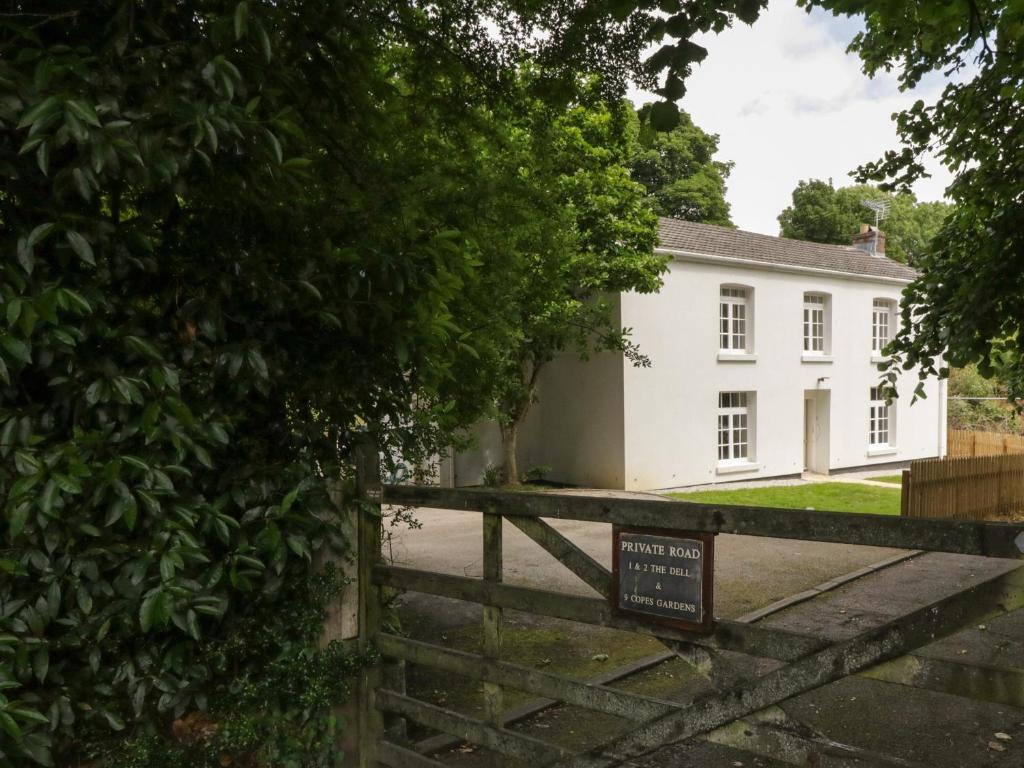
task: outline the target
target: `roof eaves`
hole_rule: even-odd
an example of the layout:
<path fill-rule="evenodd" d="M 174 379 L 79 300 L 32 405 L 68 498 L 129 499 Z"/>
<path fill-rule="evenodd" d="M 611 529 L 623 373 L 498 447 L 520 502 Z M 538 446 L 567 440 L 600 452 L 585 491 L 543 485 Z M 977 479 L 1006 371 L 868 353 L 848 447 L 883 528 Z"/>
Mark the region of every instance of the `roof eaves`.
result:
<path fill-rule="evenodd" d="M 843 279 L 859 281 L 906 285 L 912 282 L 912 278 L 901 278 L 811 267 L 793 264 L 762 261 L 753 259 L 732 257 L 689 251 L 658 246 L 654 251 L 672 256 L 680 260 L 685 260 L 710 263 L 723 263 L 735 266 L 763 269 L 771 271 L 811 274 L 820 274 Z"/>

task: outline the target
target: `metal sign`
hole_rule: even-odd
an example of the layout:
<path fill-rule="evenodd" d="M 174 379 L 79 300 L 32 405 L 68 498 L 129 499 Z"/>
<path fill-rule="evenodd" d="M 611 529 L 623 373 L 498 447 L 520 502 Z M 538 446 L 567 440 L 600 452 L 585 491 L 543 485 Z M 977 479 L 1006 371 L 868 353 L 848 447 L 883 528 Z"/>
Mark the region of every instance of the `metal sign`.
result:
<path fill-rule="evenodd" d="M 613 532 L 613 579 L 615 587 L 611 605 L 617 612 L 643 616 L 648 621 L 692 632 L 710 632 L 713 622 L 713 569 L 714 535 L 709 533 L 690 533 L 644 528 L 615 528 Z"/>

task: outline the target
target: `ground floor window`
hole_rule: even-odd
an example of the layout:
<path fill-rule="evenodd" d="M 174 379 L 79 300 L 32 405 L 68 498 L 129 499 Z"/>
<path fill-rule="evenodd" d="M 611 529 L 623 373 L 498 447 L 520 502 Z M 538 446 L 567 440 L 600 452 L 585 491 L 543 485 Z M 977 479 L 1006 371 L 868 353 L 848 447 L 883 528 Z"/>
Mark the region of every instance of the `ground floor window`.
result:
<path fill-rule="evenodd" d="M 887 401 L 882 387 L 871 387 L 870 392 L 869 421 L 869 444 L 874 447 L 889 446 L 892 427 L 892 421 L 890 413 L 890 406 Z"/>
<path fill-rule="evenodd" d="M 752 417 L 753 393 L 743 392 L 721 392 L 719 396 L 718 419 L 718 460 L 719 464 L 751 461 L 753 455 L 752 426 Z"/>

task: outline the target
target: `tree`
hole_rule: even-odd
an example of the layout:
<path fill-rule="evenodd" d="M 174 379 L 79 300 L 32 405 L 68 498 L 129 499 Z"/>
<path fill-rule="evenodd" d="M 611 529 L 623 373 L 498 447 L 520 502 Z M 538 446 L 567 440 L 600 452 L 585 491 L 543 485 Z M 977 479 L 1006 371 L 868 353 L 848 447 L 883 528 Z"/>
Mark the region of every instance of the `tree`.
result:
<path fill-rule="evenodd" d="M 959 73 L 958 79 L 947 84 L 934 104 L 921 100 L 895 116 L 902 147 L 858 168 L 861 180 L 884 182 L 890 188 L 903 189 L 926 173 L 920 157 L 932 151 L 955 177 L 946 191 L 954 206 L 931 245 L 916 261 L 922 275 L 906 290 L 902 326 L 890 349 L 894 352 L 887 379 L 894 386 L 897 368 L 918 368 L 922 377 L 945 374 L 947 364 L 961 368 L 974 361 L 985 376 L 998 370 L 1012 397 L 1024 395 L 1024 250 L 1020 234 L 1024 229 L 1024 175 L 1015 170 L 1024 167 L 1024 140 L 1020 120 L 1021 93 L 1024 88 L 1024 11 L 1019 4 L 980 0 L 922 5 L 914 15 L 895 5 L 873 0 L 807 0 L 801 3 L 848 15 L 865 14 L 866 28 L 854 38 L 850 48 L 860 54 L 866 74 L 896 69 L 902 90 L 912 88 L 931 72 Z"/>
<path fill-rule="evenodd" d="M 870 185 L 862 184 L 835 189 L 831 181 L 811 179 L 798 183 L 792 194 L 792 204 L 782 211 L 779 217 L 781 236 L 821 243 L 849 244 L 862 222 L 873 222 L 873 213 L 862 204 L 863 200 L 884 201 L 890 203 L 890 210 L 881 227 L 886 235 L 886 256 L 902 262 L 912 262 L 922 254 L 939 229 L 950 205 L 940 202 L 918 202 L 912 193 L 890 194 Z"/>
<path fill-rule="evenodd" d="M 713 159 L 718 150 L 718 136 L 706 133 L 693 123 L 688 114 L 681 112 L 678 125 L 669 131 L 658 131 L 651 123 L 653 105 L 649 104 L 638 110 L 636 124 L 637 148 L 629 162 L 633 179 L 644 185 L 657 215 L 731 227 L 729 204 L 725 199 L 726 181 L 734 164 Z"/>
<path fill-rule="evenodd" d="M 0 273 L 3 325 L 0 348 L 0 764 L 220 765 L 225 754 L 239 763 L 327 765 L 337 758 L 330 710 L 344 694 L 345 672 L 363 661 L 314 643 L 337 577 L 310 572 L 315 549 L 346 546 L 331 516 L 325 487 L 348 462 L 352 444 L 370 430 L 392 452 L 421 455 L 442 443 L 493 394 L 452 376 L 481 353 L 496 354 L 500 335 L 468 326 L 455 311 L 470 299 L 485 307 L 503 262 L 481 263 L 473 188 L 495 202 L 478 162 L 493 133 L 489 114 L 509 103 L 510 64 L 532 56 L 539 69 L 532 96 L 557 106 L 575 98 L 581 72 L 596 73 L 604 95 L 618 95 L 629 77 L 651 86 L 667 70 L 663 91 L 672 99 L 702 49 L 683 40 L 641 63 L 644 42 L 726 27 L 735 13 L 750 21 L 763 4 L 699 2 L 665 20 L 652 1 L 581 12 L 558 1 L 478 7 L 442 1 L 426 13 L 413 4 L 370 0 L 349 4 L 103 0 L 87 3 L 7 1 L 0 23 L 0 238 L 8 256 Z M 593 206 L 591 234 L 616 235 L 620 212 Z M 578 197 L 619 180 L 583 174 L 560 191 Z M 582 288 L 601 287 L 601 265 L 578 269 Z M 601 248 L 580 238 L 578 255 Z M 186 735 L 172 737 L 175 718 Z"/>
<path fill-rule="evenodd" d="M 503 445 L 503 475 L 507 484 L 520 482 L 517 454 L 518 431 L 536 398 L 537 379 L 546 364 L 562 351 L 585 356 L 598 349 L 617 348 L 643 362 L 624 331 L 614 323 L 606 294 L 629 290 L 650 291 L 658 289 L 665 260 L 653 253 L 656 237 L 656 220 L 647 205 L 643 187 L 630 179 L 626 164 L 632 148 L 628 126 L 633 110 L 627 103 L 589 102 L 555 114 L 537 102 L 523 112 L 495 166 L 521 169 L 506 192 L 509 200 L 492 226 L 493 240 L 484 247 L 504 253 L 505 270 L 497 274 L 501 290 L 480 293 L 492 299 L 480 310 L 500 336 L 489 362 L 495 372 L 492 393 Z"/>

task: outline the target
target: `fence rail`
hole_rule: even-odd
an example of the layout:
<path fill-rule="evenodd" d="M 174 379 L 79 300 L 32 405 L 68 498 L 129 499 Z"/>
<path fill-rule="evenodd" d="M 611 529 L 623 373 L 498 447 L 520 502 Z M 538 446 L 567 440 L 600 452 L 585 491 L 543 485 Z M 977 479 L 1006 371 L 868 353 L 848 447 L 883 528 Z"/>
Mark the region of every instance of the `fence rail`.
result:
<path fill-rule="evenodd" d="M 913 518 L 955 518 L 959 520 L 1006 520 L 1024 514 L 1024 455 L 989 455 L 912 461 L 909 471 L 904 471 L 902 490 L 902 515 Z"/>
<path fill-rule="evenodd" d="M 1024 454 L 1024 436 L 992 432 L 961 430 L 949 430 L 947 442 L 947 455 L 952 458 L 1018 454 Z"/>

